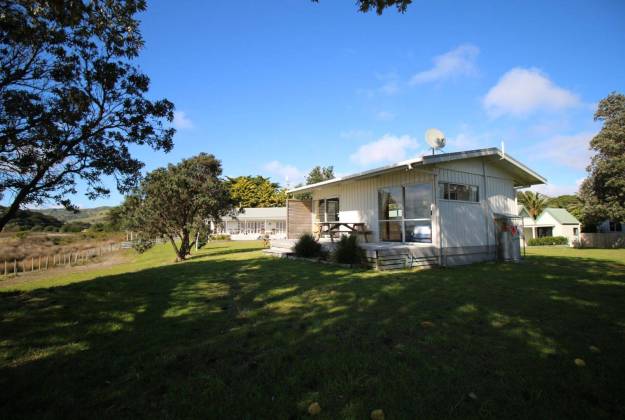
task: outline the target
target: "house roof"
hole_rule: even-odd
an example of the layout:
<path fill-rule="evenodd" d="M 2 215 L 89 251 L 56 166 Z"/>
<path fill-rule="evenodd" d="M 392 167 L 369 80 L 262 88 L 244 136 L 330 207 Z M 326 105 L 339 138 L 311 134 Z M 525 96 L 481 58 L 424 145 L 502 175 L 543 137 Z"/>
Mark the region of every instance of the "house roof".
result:
<path fill-rule="evenodd" d="M 287 207 L 274 207 L 272 208 L 243 208 L 241 213 L 234 217 L 223 217 L 222 220 L 231 220 L 235 219 L 240 220 L 265 219 L 286 219 L 287 215 Z"/>
<path fill-rule="evenodd" d="M 563 208 L 547 208 L 540 214 L 539 218 L 545 213 L 549 214 L 557 221 L 561 224 L 581 224 L 570 212 Z"/>
<path fill-rule="evenodd" d="M 380 175 L 384 173 L 396 171 L 402 169 L 414 169 L 440 163 L 470 159 L 481 157 L 487 161 L 502 167 L 512 174 L 516 186 L 527 186 L 546 183 L 546 179 L 507 154 L 504 154 L 499 148 L 487 148 L 460 152 L 437 154 L 439 155 L 426 155 L 385 166 L 309 185 L 293 188 L 288 191 L 290 193 L 312 190 L 323 186 Z"/>

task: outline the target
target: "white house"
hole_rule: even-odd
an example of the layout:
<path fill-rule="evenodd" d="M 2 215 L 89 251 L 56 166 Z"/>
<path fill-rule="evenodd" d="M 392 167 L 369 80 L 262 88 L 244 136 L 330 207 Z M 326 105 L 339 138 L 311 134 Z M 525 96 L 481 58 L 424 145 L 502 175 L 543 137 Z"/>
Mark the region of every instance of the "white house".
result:
<path fill-rule="evenodd" d="M 287 236 L 291 242 L 271 242 L 275 250 L 289 250 L 297 238 L 306 232 L 322 236 L 339 231 L 356 232 L 361 236 L 370 262 L 380 268 L 380 263 L 395 266 L 411 266 L 421 264 L 453 265 L 495 259 L 500 231 L 509 231 L 515 236 L 521 223 L 515 201 L 516 189 L 547 182 L 544 178 L 497 148 L 490 148 L 463 152 L 439 154 L 420 157 L 375 169 L 289 190 L 291 194 L 310 193 L 313 200 L 287 200 Z M 386 261 L 394 258 L 392 264 Z"/>
<path fill-rule="evenodd" d="M 621 223 L 614 221 L 608 220 L 606 220 L 601 223 L 597 225 L 597 232 L 600 233 L 621 232 L 625 232 L 625 223 Z"/>
<path fill-rule="evenodd" d="M 568 242 L 571 246 L 580 240 L 581 224 L 572 214 L 565 209 L 561 208 L 547 208 L 534 220 L 529 214 L 524 206 L 519 206 L 519 214 L 523 219 L 524 231 L 523 237 L 526 242 L 532 238 L 555 236 L 562 236 L 567 238 Z"/>
<path fill-rule="evenodd" d="M 211 222 L 211 232 L 218 234 L 229 234 L 232 240 L 254 240 L 262 237 L 267 236 L 271 239 L 282 239 L 286 238 L 286 229 L 287 207 L 276 207 L 274 208 L 244 208 L 241 213 L 233 217 L 223 217 L 221 223 L 217 223 Z"/>

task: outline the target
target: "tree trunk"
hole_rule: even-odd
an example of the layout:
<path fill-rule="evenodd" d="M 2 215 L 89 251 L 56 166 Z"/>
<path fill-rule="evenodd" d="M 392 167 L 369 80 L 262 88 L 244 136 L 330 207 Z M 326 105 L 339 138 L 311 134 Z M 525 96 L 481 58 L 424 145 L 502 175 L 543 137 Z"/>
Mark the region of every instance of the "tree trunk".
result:
<path fill-rule="evenodd" d="M 180 234 L 181 238 L 181 244 L 179 248 L 178 257 L 179 260 L 185 260 L 188 254 L 189 256 L 190 252 L 190 233 L 187 229 L 183 229 Z"/>
<path fill-rule="evenodd" d="M 0 218 L 0 233 L 9 221 L 14 218 L 20 206 L 24 201 L 28 195 L 42 178 L 46 171 L 39 171 L 35 176 L 29 183 L 29 184 L 20 190 L 16 195 L 13 201 L 4 214 Z"/>

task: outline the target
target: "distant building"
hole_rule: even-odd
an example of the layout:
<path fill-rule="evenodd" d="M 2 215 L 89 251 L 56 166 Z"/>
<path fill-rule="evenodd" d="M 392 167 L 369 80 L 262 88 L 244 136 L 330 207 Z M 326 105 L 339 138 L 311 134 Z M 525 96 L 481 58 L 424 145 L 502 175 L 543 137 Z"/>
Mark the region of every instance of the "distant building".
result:
<path fill-rule="evenodd" d="M 524 240 L 527 241 L 532 238 L 555 236 L 563 236 L 567 238 L 570 245 L 579 240 L 580 236 L 581 223 L 569 212 L 565 209 L 561 208 L 547 208 L 534 220 L 524 206 L 519 206 L 519 216 L 523 217 L 524 231 Z"/>
<path fill-rule="evenodd" d="M 253 240 L 258 239 L 266 235 L 273 239 L 281 239 L 286 238 L 286 223 L 287 211 L 286 207 L 277 207 L 273 208 L 244 208 L 243 212 L 234 217 L 223 217 L 221 223 L 216 224 L 211 221 L 211 229 L 213 233 L 220 234 L 228 234 L 234 240 Z"/>
<path fill-rule="evenodd" d="M 597 232 L 600 233 L 621 232 L 625 232 L 625 223 L 621 223 L 613 221 L 607 220 L 597 225 Z"/>

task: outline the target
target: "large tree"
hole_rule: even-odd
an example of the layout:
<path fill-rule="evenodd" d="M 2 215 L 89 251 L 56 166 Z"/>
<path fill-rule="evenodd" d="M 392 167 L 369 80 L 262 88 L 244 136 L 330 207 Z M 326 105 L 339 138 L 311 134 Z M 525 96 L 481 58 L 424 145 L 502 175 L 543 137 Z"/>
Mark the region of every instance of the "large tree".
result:
<path fill-rule="evenodd" d="M 222 172 L 221 163 L 212 155 L 202 153 L 195 157 L 183 160 L 177 165 L 170 164 L 167 168 L 160 168 L 148 173 L 136 190 L 125 199 L 123 210 L 126 226 L 131 229 L 142 233 L 144 237 L 164 236 L 169 239 L 175 251 L 178 260 L 183 260 L 191 253 L 191 240 L 200 231 L 206 229 L 206 221 L 211 220 L 218 221 L 225 215 L 234 212 L 234 205 L 224 181 L 220 177 Z"/>
<path fill-rule="evenodd" d="M 570 212 L 573 216 L 580 220 L 582 219 L 582 203 L 577 195 L 562 195 L 554 197 L 547 197 L 547 206 L 557 208 L 563 208 Z"/>
<path fill-rule="evenodd" d="M 526 191 L 518 192 L 517 197 L 518 203 L 523 205 L 526 209 L 531 217 L 535 219 L 540 215 L 547 206 L 547 198 L 539 193 L 530 190 Z"/>
<path fill-rule="evenodd" d="M 412 3 L 412 0 L 355 0 L 361 12 L 368 12 L 371 10 L 375 10 L 378 15 L 381 15 L 386 8 L 390 7 L 395 6 L 399 12 L 403 13 L 407 10 L 408 5 Z M 320 0 L 311 0 L 317 2 Z"/>
<path fill-rule="evenodd" d="M 334 170 L 333 166 L 324 167 L 318 166 L 314 166 L 309 173 L 306 179 L 306 184 L 308 185 L 317 183 L 332 179 L 335 177 Z"/>
<path fill-rule="evenodd" d="M 118 191 L 127 192 L 136 184 L 143 164 L 131 156 L 128 145 L 137 144 L 170 151 L 174 130 L 164 124 L 173 120 L 173 104 L 165 99 L 153 101 L 145 97 L 150 79 L 132 64 L 144 44 L 136 15 L 146 9 L 144 0 L 72 0 L 62 1 L 40 0 L 0 0 L 0 140 L 0 196 L 9 196 L 10 205 L 0 217 L 1 230 L 23 205 L 53 202 L 75 209 L 67 196 L 76 192 L 76 181 L 81 178 L 86 185 L 89 199 L 108 194 L 109 190 L 102 182 L 103 176 L 114 176 Z"/>
<path fill-rule="evenodd" d="M 233 201 L 240 207 L 280 207 L 285 205 L 286 201 L 286 194 L 285 190 L 281 188 L 279 184 L 271 182 L 269 179 L 261 176 L 240 176 L 233 178 L 228 178 L 227 183 Z"/>
<path fill-rule="evenodd" d="M 588 168 L 589 176 L 582 184 L 579 195 L 584 204 L 582 212 L 585 220 L 599 221 L 606 218 L 617 221 L 625 221 L 625 95 L 618 93 L 613 93 L 600 101 L 593 119 L 603 122 L 603 126 L 599 133 L 591 140 L 590 147 L 595 153 Z"/>

